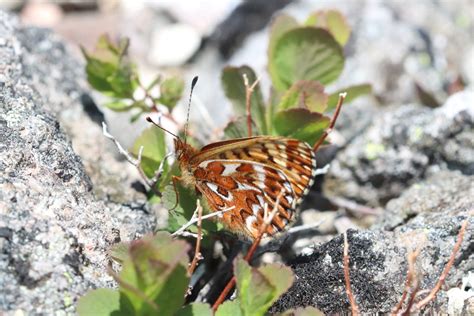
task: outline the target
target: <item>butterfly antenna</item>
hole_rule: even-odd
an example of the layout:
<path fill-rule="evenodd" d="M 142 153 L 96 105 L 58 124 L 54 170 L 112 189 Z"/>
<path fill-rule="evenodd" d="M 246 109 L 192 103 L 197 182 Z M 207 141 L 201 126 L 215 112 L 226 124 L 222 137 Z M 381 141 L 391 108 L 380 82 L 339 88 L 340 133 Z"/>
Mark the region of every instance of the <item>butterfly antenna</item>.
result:
<path fill-rule="evenodd" d="M 198 79 L 198 76 L 195 76 L 192 81 L 190 94 L 189 97 L 187 113 L 186 122 L 184 128 L 184 143 L 186 143 L 187 137 L 187 133 L 189 121 L 190 111 L 191 101 L 194 88 L 197 83 Z"/>
<path fill-rule="evenodd" d="M 154 122 L 150 116 L 148 116 L 147 115 L 146 120 L 149 122 L 153 124 L 162 130 L 168 133 L 174 137 L 178 139 L 180 138 L 175 134 L 171 132 L 155 122 Z"/>

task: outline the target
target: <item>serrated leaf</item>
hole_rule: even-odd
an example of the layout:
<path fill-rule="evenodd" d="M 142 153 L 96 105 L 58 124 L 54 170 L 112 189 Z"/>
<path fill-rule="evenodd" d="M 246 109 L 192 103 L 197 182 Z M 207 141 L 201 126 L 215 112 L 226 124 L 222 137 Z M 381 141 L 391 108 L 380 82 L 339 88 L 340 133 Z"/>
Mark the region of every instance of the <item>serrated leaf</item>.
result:
<path fill-rule="evenodd" d="M 291 16 L 285 14 L 281 14 L 274 18 L 271 24 L 270 31 L 270 37 L 268 47 L 268 56 L 272 56 L 277 42 L 280 37 L 289 30 L 294 29 L 298 27 L 298 21 Z"/>
<path fill-rule="evenodd" d="M 182 78 L 176 77 L 171 77 L 163 81 L 160 86 L 160 95 L 159 102 L 169 108 L 170 110 L 174 108 L 179 100 L 181 99 L 184 89 L 184 82 Z"/>
<path fill-rule="evenodd" d="M 344 58 L 342 48 L 336 41 L 329 32 L 321 28 L 307 27 L 301 27 L 289 31 L 283 34 L 278 40 L 269 60 L 269 71 L 275 88 L 279 90 L 287 90 L 291 85 L 300 80 L 309 80 L 318 81 L 324 85 L 326 85 L 338 78 L 344 66 Z"/>
<path fill-rule="evenodd" d="M 345 100 L 344 99 L 344 104 L 347 104 L 351 102 L 358 97 L 361 96 L 372 93 L 372 86 L 369 84 L 359 84 L 357 85 L 356 85 L 341 89 L 335 92 L 330 94 L 328 102 L 328 110 L 333 110 L 336 106 L 339 98 L 339 94 L 345 92 L 347 93 Z"/>
<path fill-rule="evenodd" d="M 120 294 L 118 291 L 106 288 L 90 291 L 80 298 L 76 306 L 76 310 L 79 316 L 87 316 L 91 315 L 104 316 L 108 316 L 114 313 L 114 315 L 123 315 L 119 313 L 120 307 Z"/>
<path fill-rule="evenodd" d="M 184 298 L 189 282 L 187 271 L 188 258 L 187 254 L 189 247 L 187 243 L 181 240 L 172 240 L 170 233 L 159 232 L 154 236 L 146 236 L 139 240 L 131 242 L 129 249 L 129 258 L 124 261 L 122 270 L 117 280 L 120 286 L 120 290 L 130 301 L 137 315 L 148 315 L 158 313 L 164 315 L 172 315 L 180 309 L 184 302 Z"/>
<path fill-rule="evenodd" d="M 328 95 L 324 91 L 324 86 L 318 82 L 314 81 L 309 81 L 301 80 L 292 85 L 286 92 L 283 96 L 281 101 L 277 108 L 280 110 L 284 110 L 292 108 L 306 108 L 313 112 L 323 113 L 326 109 L 328 100 Z"/>
<path fill-rule="evenodd" d="M 250 267 L 246 261 L 241 258 L 237 258 L 235 264 L 235 274 L 237 281 L 238 297 L 240 304 L 240 308 L 243 315 L 256 315 L 254 316 L 264 315 L 269 308 L 291 285 L 293 281 L 293 274 L 290 268 L 275 264 L 271 264 L 257 269 Z"/>
<path fill-rule="evenodd" d="M 209 304 L 202 303 L 196 302 L 194 302 L 190 304 L 183 307 L 176 315 L 177 316 L 212 316 L 213 314 L 212 310 Z M 226 315 L 230 315 L 232 314 L 228 314 Z"/>
<path fill-rule="evenodd" d="M 228 316 L 230 315 L 235 316 L 244 316 L 240 308 L 240 303 L 237 299 L 233 301 L 226 301 L 220 305 L 216 312 L 215 316 Z"/>
<path fill-rule="evenodd" d="M 225 139 L 231 139 L 248 137 L 247 117 L 243 116 L 239 116 L 234 120 L 229 122 L 225 128 L 224 129 L 224 133 Z M 253 121 L 251 122 L 252 130 L 256 130 L 256 127 Z"/>
<path fill-rule="evenodd" d="M 278 135 L 299 139 L 311 145 L 315 143 L 323 133 L 325 129 L 329 126 L 330 119 L 322 114 L 310 111 L 306 109 L 299 108 L 297 109 L 290 109 L 277 112 L 274 121 L 274 127 Z"/>
<path fill-rule="evenodd" d="M 143 147 L 142 158 L 141 162 L 141 166 L 146 175 L 151 178 L 159 167 L 160 163 L 165 156 L 167 151 L 164 132 L 160 129 L 154 126 L 150 126 L 142 132 L 142 134 L 136 139 L 131 151 L 137 158 L 139 150 L 142 145 Z M 169 168 L 168 163 L 165 162 L 164 167 L 164 175 L 168 172 Z"/>
<path fill-rule="evenodd" d="M 179 200 L 176 206 L 176 192 L 174 186 L 171 184 L 165 186 L 162 197 L 163 204 L 166 209 L 171 210 L 169 213 L 168 225 L 167 230 L 170 232 L 174 232 L 191 219 L 192 216 L 196 207 L 197 198 L 194 192 L 178 184 L 176 188 L 178 191 Z M 193 231 L 194 227 L 190 227 L 189 231 Z"/>
<path fill-rule="evenodd" d="M 324 313 L 320 311 L 320 310 L 316 308 L 311 306 L 306 306 L 308 307 L 292 309 L 284 312 L 279 316 L 324 316 Z"/>
<path fill-rule="evenodd" d="M 329 31 L 340 45 L 343 46 L 347 43 L 351 33 L 351 28 L 342 14 L 342 13 L 336 10 L 323 10 L 312 13 L 309 17 L 305 23 L 305 25 L 323 28 Z"/>
<path fill-rule="evenodd" d="M 226 97 L 232 102 L 235 111 L 239 114 L 246 115 L 246 89 L 244 83 L 243 74 L 247 75 L 249 85 L 251 86 L 257 78 L 253 70 L 247 66 L 243 66 L 239 67 L 225 67 L 221 76 L 221 80 Z M 262 94 L 260 88 L 260 84 L 257 84 L 254 89 L 250 99 L 250 110 L 252 118 L 259 130 L 253 130 L 253 135 L 263 134 L 267 134 L 267 125 L 265 115 L 265 108 Z"/>

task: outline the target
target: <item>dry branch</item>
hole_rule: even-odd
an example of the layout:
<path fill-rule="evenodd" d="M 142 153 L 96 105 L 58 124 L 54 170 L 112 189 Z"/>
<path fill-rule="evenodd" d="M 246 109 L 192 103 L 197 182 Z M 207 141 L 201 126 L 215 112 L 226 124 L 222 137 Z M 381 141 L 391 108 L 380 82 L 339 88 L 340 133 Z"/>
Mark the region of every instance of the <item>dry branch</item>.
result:
<path fill-rule="evenodd" d="M 349 244 L 347 238 L 347 234 L 346 232 L 342 235 L 344 235 L 344 241 L 343 258 L 344 270 L 345 288 L 351 307 L 352 315 L 359 315 L 359 309 L 357 305 L 356 301 L 351 288 L 350 276 L 349 259 Z"/>

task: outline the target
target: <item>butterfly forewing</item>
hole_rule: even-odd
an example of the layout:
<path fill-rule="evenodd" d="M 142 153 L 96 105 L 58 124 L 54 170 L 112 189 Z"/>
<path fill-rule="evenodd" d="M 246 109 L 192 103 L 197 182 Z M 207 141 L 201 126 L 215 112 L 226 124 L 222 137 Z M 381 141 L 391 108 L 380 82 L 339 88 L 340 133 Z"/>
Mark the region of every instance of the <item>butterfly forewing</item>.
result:
<path fill-rule="evenodd" d="M 243 233 L 251 237 L 255 238 L 263 222 L 265 207 L 270 212 L 278 204 L 278 211 L 266 233 L 270 235 L 285 228 L 293 218 L 295 209 L 309 189 L 312 184 L 316 167 L 316 163 L 312 149 L 306 144 L 296 140 L 277 137 L 255 137 L 221 142 L 208 145 L 190 159 L 189 163 L 194 176 L 197 189 L 205 196 L 210 208 L 216 211 L 232 207 L 231 211 L 224 213 L 222 220 L 230 230 Z M 277 204 L 278 196 L 282 196 Z"/>

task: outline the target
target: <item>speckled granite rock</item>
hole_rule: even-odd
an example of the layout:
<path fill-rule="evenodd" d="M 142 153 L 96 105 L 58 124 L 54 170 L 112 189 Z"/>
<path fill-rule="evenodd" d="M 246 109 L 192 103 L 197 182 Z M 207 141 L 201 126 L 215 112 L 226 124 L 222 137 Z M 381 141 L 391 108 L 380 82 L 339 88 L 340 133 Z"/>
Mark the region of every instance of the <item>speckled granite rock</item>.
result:
<path fill-rule="evenodd" d="M 474 252 L 472 251 L 474 243 L 474 218 L 472 214 L 474 207 L 474 177 L 463 175 L 458 172 L 445 172 L 433 176 L 426 181 L 412 186 L 399 198 L 390 202 L 388 206 L 389 211 L 381 220 L 382 224 L 393 219 L 392 213 L 406 214 L 405 208 L 415 210 L 401 222 L 389 227 L 391 231 L 376 229 L 369 231 L 358 231 L 352 230 L 348 233 L 350 246 L 351 274 L 352 288 L 362 313 L 389 313 L 399 300 L 404 288 L 407 266 L 407 249 L 422 249 L 416 263 L 421 289 L 431 289 L 437 281 L 452 251 L 462 222 L 469 216 L 469 225 L 455 263 L 446 281 L 446 289 L 457 287 L 464 276 L 474 269 Z M 343 238 L 339 236 L 329 242 L 315 248 L 314 253 L 305 257 L 301 257 L 290 264 L 297 276 L 293 286 L 272 308 L 273 312 L 282 311 L 291 307 L 312 305 L 329 314 L 347 313 L 349 305 L 345 291 L 342 263 Z M 423 310 L 423 314 L 433 313 L 442 314 L 447 312 L 448 301 L 446 292 L 442 291 L 438 295 L 436 301 Z"/>
<path fill-rule="evenodd" d="M 74 312 L 74 302 L 89 288 L 112 286 L 112 280 L 106 271 L 108 260 L 105 253 L 106 249 L 120 238 L 127 240 L 152 230 L 154 217 L 143 212 L 121 205 L 98 200 L 92 192 L 93 184 L 86 173 L 80 157 L 74 151 L 69 138 L 54 115 L 71 105 L 78 107 L 78 89 L 68 71 L 60 71 L 60 64 L 71 59 L 60 59 L 67 55 L 64 46 L 58 46 L 59 42 L 39 41 L 37 49 L 45 56 L 51 54 L 52 58 L 34 58 L 29 55 L 38 52 L 25 49 L 24 41 L 29 37 L 18 36 L 23 32 L 11 16 L 0 11 L 0 269 L 0 313 L 20 311 L 31 313 L 60 315 Z M 33 68 L 25 60 L 33 60 L 44 65 Z M 54 82 L 64 82 L 63 86 L 55 86 Z M 81 122 L 86 130 L 90 125 L 86 122 Z M 48 75 L 55 79 L 48 83 Z M 45 72 L 37 72 L 41 68 Z"/>
<path fill-rule="evenodd" d="M 328 194 L 342 196 L 374 206 L 384 205 L 388 200 L 398 196 L 410 185 L 424 179 L 427 173 L 439 170 L 459 170 L 466 175 L 474 174 L 474 106 L 474 92 L 465 90 L 450 97 L 442 107 L 434 109 L 412 105 L 403 106 L 374 117 L 371 125 L 360 135 L 355 138 L 348 146 L 339 152 L 325 178 L 325 190 Z"/>

